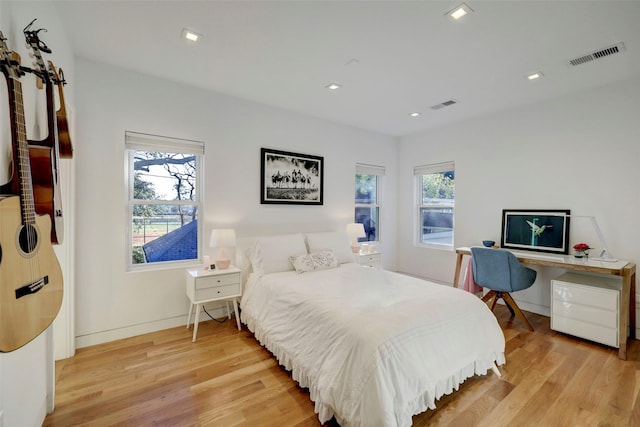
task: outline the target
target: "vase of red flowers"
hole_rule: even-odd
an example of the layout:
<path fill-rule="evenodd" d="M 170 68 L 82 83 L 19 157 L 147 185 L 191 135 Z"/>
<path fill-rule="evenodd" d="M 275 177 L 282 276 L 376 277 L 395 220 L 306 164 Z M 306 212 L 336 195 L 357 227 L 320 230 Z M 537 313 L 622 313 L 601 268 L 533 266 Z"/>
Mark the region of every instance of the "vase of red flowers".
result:
<path fill-rule="evenodd" d="M 588 257 L 588 251 L 591 249 L 588 244 L 584 243 L 578 243 L 573 246 L 573 248 L 575 252 L 574 256 L 577 258 L 581 258 Z"/>

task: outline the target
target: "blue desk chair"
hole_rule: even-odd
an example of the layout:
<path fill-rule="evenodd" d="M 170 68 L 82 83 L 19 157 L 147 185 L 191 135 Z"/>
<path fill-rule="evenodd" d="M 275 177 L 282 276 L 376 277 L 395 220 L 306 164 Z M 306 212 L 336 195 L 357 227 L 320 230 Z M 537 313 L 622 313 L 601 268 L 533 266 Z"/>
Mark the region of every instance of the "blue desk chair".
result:
<path fill-rule="evenodd" d="M 490 308 L 492 312 L 498 299 L 502 298 L 512 315 L 516 314 L 530 331 L 534 330 L 509 293 L 528 288 L 534 284 L 537 275 L 536 271 L 523 266 L 511 252 L 505 250 L 482 247 L 471 247 L 472 256 L 473 276 L 476 283 L 481 286 L 490 290 L 482 299 L 485 302 L 490 301 Z"/>

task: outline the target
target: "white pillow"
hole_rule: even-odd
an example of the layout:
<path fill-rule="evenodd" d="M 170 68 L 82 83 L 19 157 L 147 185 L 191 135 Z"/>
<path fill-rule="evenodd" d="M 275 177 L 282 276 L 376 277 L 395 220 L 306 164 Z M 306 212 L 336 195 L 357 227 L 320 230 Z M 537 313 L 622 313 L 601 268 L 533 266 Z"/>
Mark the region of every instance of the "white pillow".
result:
<path fill-rule="evenodd" d="M 261 275 L 264 274 L 294 270 L 288 257 L 307 254 L 307 250 L 304 241 L 303 235 L 299 233 L 297 234 L 281 235 L 262 237 L 258 238 L 249 254 L 254 272 Z"/>
<path fill-rule="evenodd" d="M 291 262 L 297 272 L 301 273 L 319 270 L 334 268 L 338 267 L 338 261 L 332 251 L 321 251 L 308 254 L 290 257 Z"/>
<path fill-rule="evenodd" d="M 310 233 L 306 234 L 306 238 L 309 252 L 312 253 L 327 250 L 333 252 L 339 263 L 354 262 L 354 258 L 352 253 L 350 241 L 346 232 L 322 232 L 318 233 Z"/>

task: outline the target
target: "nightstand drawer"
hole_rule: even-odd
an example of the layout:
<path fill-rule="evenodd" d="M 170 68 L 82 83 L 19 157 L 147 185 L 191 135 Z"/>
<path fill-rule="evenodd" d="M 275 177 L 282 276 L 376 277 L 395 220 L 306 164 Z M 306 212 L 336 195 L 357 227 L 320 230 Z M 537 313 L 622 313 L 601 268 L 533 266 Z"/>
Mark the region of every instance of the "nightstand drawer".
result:
<path fill-rule="evenodd" d="M 364 264 L 371 263 L 377 263 L 381 262 L 381 254 L 379 253 L 377 254 L 366 254 L 360 255 L 360 262 Z"/>
<path fill-rule="evenodd" d="M 377 253 L 365 254 L 358 254 L 357 259 L 358 263 L 362 265 L 376 268 L 380 268 L 382 259 L 381 253 Z"/>
<path fill-rule="evenodd" d="M 196 291 L 198 290 L 221 286 L 236 284 L 240 284 L 240 273 L 232 273 L 228 274 L 218 275 L 213 276 L 201 277 L 195 281 L 195 285 Z"/>
<path fill-rule="evenodd" d="M 200 301 L 205 300 L 217 298 L 222 298 L 240 295 L 240 283 L 238 282 L 234 284 L 219 286 L 220 285 L 204 288 L 206 289 L 196 289 L 195 295 L 195 299 Z"/>

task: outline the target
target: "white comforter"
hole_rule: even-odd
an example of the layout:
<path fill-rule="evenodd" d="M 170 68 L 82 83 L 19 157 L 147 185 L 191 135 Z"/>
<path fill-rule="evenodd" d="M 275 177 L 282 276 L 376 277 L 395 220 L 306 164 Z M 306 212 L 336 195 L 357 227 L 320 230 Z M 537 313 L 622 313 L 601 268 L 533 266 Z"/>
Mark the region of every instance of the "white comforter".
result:
<path fill-rule="evenodd" d="M 272 352 L 300 385 L 308 388 L 321 422 L 327 422 L 333 415 L 342 426 L 411 426 L 412 415 L 435 408 L 435 400 L 455 390 L 467 378 L 476 374 L 485 374 L 494 362 L 504 364 L 504 336 L 493 314 L 477 297 L 464 291 L 391 272 L 350 264 L 344 264 L 337 268 L 301 274 L 289 272 L 249 276 L 242 299 L 242 320 L 261 343 Z"/>

